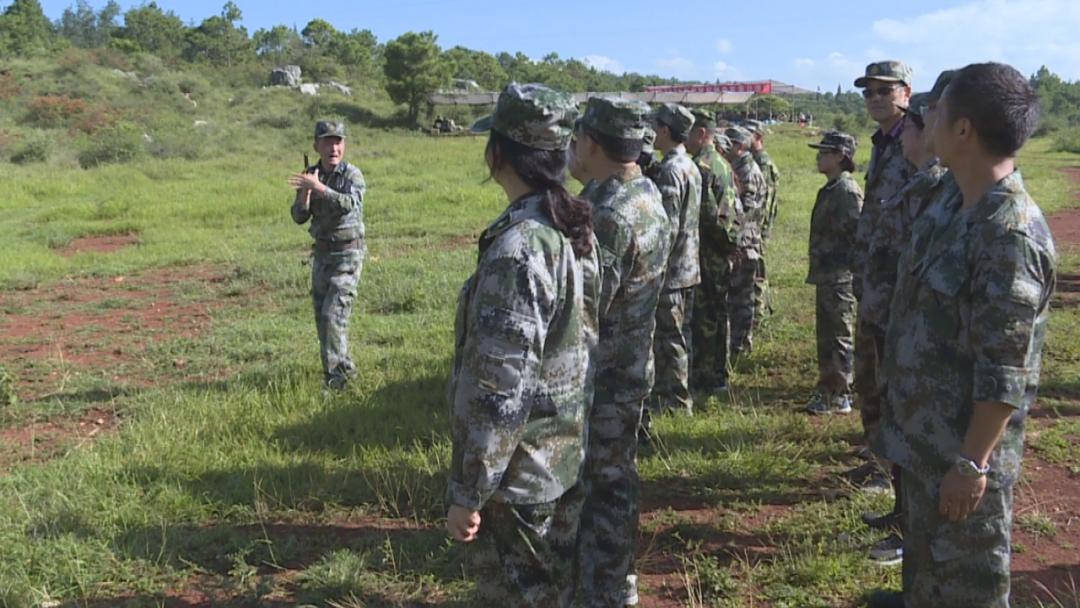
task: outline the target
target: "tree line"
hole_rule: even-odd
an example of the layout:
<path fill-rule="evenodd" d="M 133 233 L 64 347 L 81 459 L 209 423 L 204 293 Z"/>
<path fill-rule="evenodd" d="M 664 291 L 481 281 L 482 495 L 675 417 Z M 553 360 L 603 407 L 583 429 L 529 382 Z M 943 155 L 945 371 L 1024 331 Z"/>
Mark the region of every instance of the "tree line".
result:
<path fill-rule="evenodd" d="M 38 0 L 13 0 L 0 15 L 0 55 L 31 56 L 58 52 L 70 47 L 152 54 L 169 63 L 183 62 L 220 69 L 256 68 L 257 78 L 266 79 L 266 67 L 288 64 L 299 65 L 308 80 L 344 79 L 384 87 L 395 103 L 405 104 L 410 122 L 416 122 L 430 92 L 450 87 L 452 80 L 474 81 L 483 91 L 496 91 L 509 81 L 538 82 L 564 91 L 641 91 L 647 86 L 678 83 L 676 79 L 630 72 L 618 74 L 596 68 L 577 58 L 563 59 L 555 51 L 535 60 L 520 52 L 494 54 L 458 46 L 443 50 L 433 32 L 410 32 L 381 43 L 369 29 L 339 30 L 326 20 L 315 18 L 302 27 L 279 25 L 250 32 L 241 24 L 242 12 L 232 0 L 225 3 L 220 12 L 190 25 L 153 1 L 124 11 L 112 0 L 96 12 L 86 0 L 78 0 L 54 22 L 45 15 Z M 769 115 L 794 109 L 812 114 L 819 125 L 855 131 L 868 125 L 861 96 L 838 89 L 836 93 L 800 96 L 792 103 L 772 96 L 754 100 L 751 110 Z M 1080 82 L 1067 82 L 1043 66 L 1031 79 L 1043 99 L 1043 133 L 1075 133 L 1080 127 Z"/>

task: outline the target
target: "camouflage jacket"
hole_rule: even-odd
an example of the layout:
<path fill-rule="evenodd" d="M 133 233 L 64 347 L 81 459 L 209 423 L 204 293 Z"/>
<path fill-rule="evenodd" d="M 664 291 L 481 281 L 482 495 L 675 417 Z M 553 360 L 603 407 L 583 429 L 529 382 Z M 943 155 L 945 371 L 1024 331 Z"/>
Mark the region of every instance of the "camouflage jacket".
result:
<path fill-rule="evenodd" d="M 934 201 L 913 228 L 910 243 L 899 261 L 898 284 L 892 300 L 885 344 L 884 369 L 886 402 L 880 429 L 873 440 L 878 453 L 925 480 L 939 480 L 953 464 L 967 433 L 976 401 L 1000 402 L 1015 408 L 1002 439 L 992 453 L 990 483 L 1016 482 L 1023 448 L 1023 423 L 1036 395 L 1051 296 L 1055 283 L 1056 254 L 1050 232 L 1042 213 L 1026 191 L 1019 171 L 1000 181 L 971 208 L 964 210 L 958 188 L 948 188 Z"/>
<path fill-rule="evenodd" d="M 478 511 L 488 500 L 519 504 L 554 501 L 577 482 L 584 455 L 585 423 L 593 398 L 592 352 L 596 345 L 597 301 L 600 286 L 596 248 L 587 258 L 577 258 L 568 239 L 552 225 L 542 206 L 542 195 L 528 195 L 512 203 L 480 237 L 477 269 L 460 290 L 455 326 L 455 356 L 449 389 L 453 446 L 448 494 L 448 502 Z"/>
<path fill-rule="evenodd" d="M 302 224 L 311 219 L 309 232 L 316 241 L 325 241 L 334 242 L 359 240 L 363 250 L 365 233 L 362 214 L 364 193 L 366 188 L 365 180 L 358 167 L 342 161 L 332 173 L 320 173 L 319 180 L 328 187 L 325 193 L 312 193 L 309 207 L 304 209 L 302 199 L 297 195 L 291 208 L 292 219 L 298 224 Z M 308 168 L 309 173 L 320 166 L 317 164 Z"/>
<path fill-rule="evenodd" d="M 806 282 L 812 284 L 834 284 L 852 281 L 855 231 L 863 204 L 863 196 L 860 188 L 849 172 L 844 171 L 838 177 L 829 180 L 819 191 L 812 211 L 809 242 L 809 270 Z"/>
<path fill-rule="evenodd" d="M 665 289 L 674 290 L 692 287 L 700 283 L 699 248 L 699 220 L 702 182 L 700 172 L 687 154 L 684 146 L 680 144 L 668 152 L 661 161 L 656 181 L 662 196 L 662 201 L 671 223 L 674 239 L 669 257 Z"/>
<path fill-rule="evenodd" d="M 902 120 L 890 134 L 883 134 L 880 130 L 873 135 L 875 143 L 867 170 L 863 211 L 860 218 L 856 238 L 857 249 L 859 253 L 855 258 L 854 270 L 856 277 L 855 283 L 856 293 L 861 294 L 863 265 L 869 246 L 870 236 L 876 224 L 882 201 L 890 198 L 902 189 L 917 169 L 903 156 L 900 140 L 903 122 Z M 880 148 L 876 142 L 882 142 Z"/>
<path fill-rule="evenodd" d="M 733 172 L 729 164 L 716 150 L 713 144 L 709 142 L 693 158 L 702 176 L 701 203 L 699 223 L 700 243 L 702 248 L 714 249 L 723 255 L 733 252 L 738 238 L 737 214 L 741 209 L 735 189 Z"/>
<path fill-rule="evenodd" d="M 935 159 L 924 167 L 898 192 L 888 199 L 882 202 L 877 223 L 868 238 L 868 247 L 862 280 L 862 288 L 858 311 L 860 322 L 872 325 L 883 335 L 888 321 L 890 303 L 897 279 L 897 261 L 909 241 L 912 225 L 945 186 L 944 179 L 948 171 Z"/>
<path fill-rule="evenodd" d="M 767 187 L 762 229 L 763 235 L 767 237 L 770 233 L 778 211 L 777 191 L 780 175 L 777 167 L 766 150 L 763 148 L 753 153 L 754 160 L 758 165 L 765 179 Z"/>
<path fill-rule="evenodd" d="M 654 378 L 653 340 L 656 306 L 663 287 L 671 241 L 671 227 L 659 191 L 652 181 L 642 175 L 640 168 L 635 165 L 629 172 L 612 176 L 588 190 L 588 198 L 593 203 L 595 232 L 599 243 L 602 268 L 602 283 L 599 310 L 599 343 L 595 359 L 596 375 L 596 407 L 611 403 L 632 403 L 645 399 L 651 391 Z"/>
<path fill-rule="evenodd" d="M 766 199 L 768 188 L 764 177 L 760 169 L 749 152 L 744 152 L 732 165 L 737 189 L 743 212 L 739 219 L 740 229 L 739 248 L 745 250 L 748 258 L 755 259 L 760 257 L 761 240 L 762 236 L 761 230 L 764 219 Z"/>

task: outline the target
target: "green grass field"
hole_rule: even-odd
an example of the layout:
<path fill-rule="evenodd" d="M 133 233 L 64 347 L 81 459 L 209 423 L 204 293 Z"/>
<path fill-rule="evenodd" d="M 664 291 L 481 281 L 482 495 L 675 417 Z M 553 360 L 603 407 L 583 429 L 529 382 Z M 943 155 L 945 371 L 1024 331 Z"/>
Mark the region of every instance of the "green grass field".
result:
<path fill-rule="evenodd" d="M 440 524 L 449 451 L 447 406 L 443 395 L 452 349 L 452 313 L 457 290 L 474 265 L 475 238 L 506 204 L 498 187 L 484 181 L 481 138 L 433 138 L 375 127 L 381 115 L 347 100 L 318 100 L 296 110 L 288 91 L 245 91 L 244 104 L 217 99 L 220 124 L 205 143 L 209 159 L 148 158 L 82 171 L 63 150 L 51 164 L 3 165 L 7 195 L 0 199 L 0 308 L 8 315 L 48 317 L 56 303 L 33 297 L 59 286 L 127 277 L 117 291 L 170 280 L 172 298 L 209 305 L 209 319 L 198 335 L 149 334 L 132 356 L 83 364 L 58 356 L 1 362 L 11 370 L 51 377 L 46 391 L 1 412 L 5 428 L 24 429 L 105 409 L 120 417 L 114 430 L 64 446 L 47 457 L 21 454 L 0 473 L 0 604 L 11 606 L 470 606 L 461 548 L 450 543 Z M 862 510 L 888 508 L 887 499 L 850 493 L 834 475 L 855 463 L 850 442 L 860 434 L 857 416 L 813 421 L 795 411 L 809 396 L 815 379 L 812 290 L 804 283 L 809 212 L 823 177 L 815 173 L 810 133 L 782 127 L 767 143 L 782 173 L 780 219 L 768 254 L 776 313 L 758 333 L 754 353 L 736 369 L 729 399 L 703 402 L 696 417 L 659 419 L 660 445 L 640 462 L 647 505 L 641 548 L 645 606 L 855 606 L 874 588 L 899 585 L 899 569 L 876 569 L 864 562 L 866 547 L 878 538 L 858 522 Z M 328 113 L 351 120 L 348 158 L 363 169 L 369 188 L 364 210 L 370 245 L 350 334 L 360 376 L 345 394 L 322 399 L 319 360 L 308 295 L 307 233 L 289 220 L 286 178 L 310 148 L 309 119 Z M 1074 307 L 1055 311 L 1046 356 L 1037 455 L 1054 466 L 1080 468 L 1075 416 L 1080 410 L 1080 312 Z M 1050 152 L 1047 141 L 1034 141 L 1021 158 L 1030 189 L 1047 213 L 1078 205 L 1059 167 L 1080 164 L 1080 157 Z M 138 243 L 115 253 L 58 254 L 80 236 L 131 233 Z M 1015 593 L 1016 606 L 1079 606 L 1080 594 L 1061 587 L 1039 595 L 1029 589 Z M 1031 529 L 1077 534 L 1077 523 L 1037 512 L 1027 520 Z M 124 308 L 120 296 L 96 305 L 68 299 L 65 310 Z M 1062 270 L 1077 270 L 1076 249 L 1062 255 Z M 295 117 L 282 128 L 264 127 L 268 117 Z M 1025 540 L 1025 554 L 1038 556 L 1040 546 Z M 863 133 L 860 159 L 864 164 L 870 141 Z"/>

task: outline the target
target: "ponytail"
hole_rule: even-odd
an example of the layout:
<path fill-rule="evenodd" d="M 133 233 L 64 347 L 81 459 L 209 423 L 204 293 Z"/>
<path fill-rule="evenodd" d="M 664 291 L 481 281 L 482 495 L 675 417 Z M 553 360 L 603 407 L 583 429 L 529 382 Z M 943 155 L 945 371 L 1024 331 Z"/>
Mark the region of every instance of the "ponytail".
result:
<path fill-rule="evenodd" d="M 491 170 L 492 176 L 503 163 L 508 163 L 522 181 L 537 193 L 543 195 L 541 205 L 553 226 L 570 241 L 572 249 L 579 258 L 592 254 L 593 232 L 592 206 L 587 202 L 571 194 L 564 186 L 567 163 L 567 152 L 563 150 L 542 150 L 524 146 L 495 131 L 490 131 L 486 154 L 492 159 Z"/>

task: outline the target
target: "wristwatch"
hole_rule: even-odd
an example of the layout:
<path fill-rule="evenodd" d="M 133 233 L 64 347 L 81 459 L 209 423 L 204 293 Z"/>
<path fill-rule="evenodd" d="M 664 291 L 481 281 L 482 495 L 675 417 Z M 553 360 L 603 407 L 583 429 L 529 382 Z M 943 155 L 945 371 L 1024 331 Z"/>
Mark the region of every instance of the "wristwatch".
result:
<path fill-rule="evenodd" d="M 988 463 L 985 467 L 981 467 L 974 461 L 962 456 L 957 456 L 954 462 L 954 468 L 961 476 L 969 478 L 977 478 L 985 476 L 989 472 L 991 468 Z"/>

